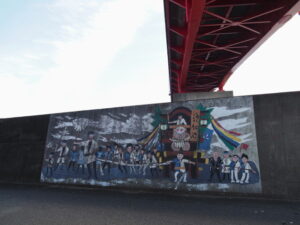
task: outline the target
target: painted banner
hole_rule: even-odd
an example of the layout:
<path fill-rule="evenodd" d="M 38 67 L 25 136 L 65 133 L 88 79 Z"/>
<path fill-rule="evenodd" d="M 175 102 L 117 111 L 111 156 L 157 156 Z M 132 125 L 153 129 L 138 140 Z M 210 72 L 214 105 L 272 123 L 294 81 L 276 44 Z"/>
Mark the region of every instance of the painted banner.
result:
<path fill-rule="evenodd" d="M 261 186 L 252 97 L 236 97 L 216 99 L 158 104 L 87 111 L 57 114 L 51 115 L 49 125 L 41 177 L 41 182 L 96 185 L 103 186 L 114 186 L 118 185 L 165 189 L 177 189 L 189 191 L 220 191 L 257 193 L 261 192 Z"/>

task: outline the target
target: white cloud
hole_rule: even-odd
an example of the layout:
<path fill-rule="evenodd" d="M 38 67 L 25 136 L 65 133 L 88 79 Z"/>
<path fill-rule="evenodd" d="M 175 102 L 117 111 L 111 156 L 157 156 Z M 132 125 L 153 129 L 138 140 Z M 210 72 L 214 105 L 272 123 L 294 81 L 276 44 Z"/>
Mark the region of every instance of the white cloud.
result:
<path fill-rule="evenodd" d="M 212 116 L 216 119 L 223 117 L 230 116 L 244 112 L 251 110 L 251 108 L 246 107 L 233 109 L 229 109 L 229 108 L 225 106 L 223 107 L 214 107 L 214 109 L 211 114 L 212 114 Z"/>
<path fill-rule="evenodd" d="M 44 13 L 44 17 L 48 19 L 39 35 L 34 36 L 34 40 L 25 42 L 26 46 L 11 41 L 11 50 L 6 53 L 0 52 L 0 89 L 1 103 L 0 117 L 8 117 L 87 109 L 111 107 L 169 101 L 169 88 L 167 64 L 167 52 L 165 48 L 163 1 L 157 0 L 49 0 L 37 3 L 35 10 Z M 299 28 L 300 16 L 295 16 L 255 52 L 235 73 L 226 85 L 225 89 L 234 90 L 235 95 L 240 95 L 271 92 L 299 90 L 299 86 L 297 82 L 298 75 L 298 61 L 300 32 Z M 35 22 L 42 18 L 38 17 L 33 21 L 28 21 L 28 32 L 35 28 Z M 136 52 L 132 50 L 132 46 L 140 50 Z M 13 29 L 22 29 L 17 26 Z"/>
<path fill-rule="evenodd" d="M 163 6 L 161 0 L 128 0 L 92 1 L 78 0 L 58 0 L 45 4 L 39 3 L 38 7 L 49 10 L 53 27 L 48 29 L 56 34 L 51 36 L 56 38 L 36 37 L 33 43 L 46 46 L 42 55 L 26 52 L 4 60 L 0 60 L 0 65 L 7 65 L 6 69 L 0 69 L 0 96 L 7 96 L 0 101 L 3 108 L 0 113 L 0 117 L 8 117 L 35 114 L 95 108 L 121 104 L 119 92 L 117 98 L 107 99 L 108 95 L 102 89 L 110 90 L 108 94 L 113 95 L 117 92 L 112 87 L 107 88 L 105 83 L 111 83 L 119 77 L 108 77 L 104 72 L 107 67 L 115 67 L 119 63 L 113 61 L 115 56 L 134 42 L 139 29 L 158 15 L 163 18 Z M 154 69 L 160 73 L 167 73 L 166 65 L 160 65 L 160 68 Z M 118 89 L 125 93 L 129 83 L 118 85 Z M 139 91 L 144 91 L 142 80 L 138 80 Z M 97 103 L 102 96 L 105 96 L 104 104 Z M 35 75 L 33 82 L 28 82 L 28 77 Z M 133 97 L 131 93 L 126 93 L 123 97 Z M 137 103 L 133 100 L 132 104 Z"/>

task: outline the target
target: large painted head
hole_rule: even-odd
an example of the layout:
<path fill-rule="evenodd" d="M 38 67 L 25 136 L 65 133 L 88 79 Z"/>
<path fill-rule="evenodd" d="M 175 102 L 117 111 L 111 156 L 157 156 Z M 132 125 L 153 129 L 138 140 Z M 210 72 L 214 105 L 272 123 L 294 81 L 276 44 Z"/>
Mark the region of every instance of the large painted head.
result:
<path fill-rule="evenodd" d="M 157 153 L 157 151 L 158 151 L 156 147 L 155 147 L 152 149 L 153 153 Z"/>
<path fill-rule="evenodd" d="M 223 154 L 224 159 L 225 158 L 229 158 L 229 152 L 228 151 L 224 151 Z"/>
<path fill-rule="evenodd" d="M 62 147 L 66 147 L 67 146 L 67 142 L 66 141 L 62 141 L 61 144 Z"/>
<path fill-rule="evenodd" d="M 122 147 L 119 146 L 117 149 L 119 153 L 122 153 Z"/>
<path fill-rule="evenodd" d="M 77 149 L 77 145 L 74 144 L 72 147 L 72 151 L 76 151 Z"/>
<path fill-rule="evenodd" d="M 242 156 L 242 161 L 243 163 L 247 163 L 248 161 L 248 155 L 244 154 Z"/>
<path fill-rule="evenodd" d="M 232 160 L 235 162 L 237 162 L 239 159 L 238 155 L 233 155 Z"/>
<path fill-rule="evenodd" d="M 132 152 L 132 145 L 128 145 L 127 148 L 126 148 L 129 153 Z"/>
<path fill-rule="evenodd" d="M 94 132 L 90 131 L 88 134 L 88 138 L 89 140 L 93 140 L 94 136 Z"/>
<path fill-rule="evenodd" d="M 183 159 L 184 155 L 183 156 L 183 152 L 180 151 L 179 153 L 178 151 L 177 158 L 178 159 L 180 160 Z"/>

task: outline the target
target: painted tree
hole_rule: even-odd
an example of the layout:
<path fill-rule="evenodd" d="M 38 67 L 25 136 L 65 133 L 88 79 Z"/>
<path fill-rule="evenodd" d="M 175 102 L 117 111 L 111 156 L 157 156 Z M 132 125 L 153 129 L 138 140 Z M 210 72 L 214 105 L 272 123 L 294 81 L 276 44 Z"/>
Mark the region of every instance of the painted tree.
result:
<path fill-rule="evenodd" d="M 167 121 L 166 119 L 162 117 L 162 113 L 160 107 L 158 106 L 156 106 L 154 110 L 154 115 L 152 116 L 153 120 L 154 121 L 150 124 L 154 127 L 154 129 L 160 125 L 160 124 L 164 124 L 168 122 Z"/>

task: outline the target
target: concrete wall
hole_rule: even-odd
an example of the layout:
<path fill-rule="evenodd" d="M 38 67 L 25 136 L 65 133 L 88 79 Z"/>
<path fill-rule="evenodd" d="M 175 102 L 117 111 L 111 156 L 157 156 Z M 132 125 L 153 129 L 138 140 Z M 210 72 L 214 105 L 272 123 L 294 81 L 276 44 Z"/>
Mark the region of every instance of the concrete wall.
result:
<path fill-rule="evenodd" d="M 286 197 L 292 199 L 300 199 L 300 171 L 299 167 L 300 159 L 300 92 L 295 92 L 293 93 L 287 93 L 264 95 L 258 95 L 253 97 L 255 114 L 257 139 L 261 170 L 263 191 L 263 194 L 267 196 L 278 197 Z"/>
<path fill-rule="evenodd" d="M 185 101 L 196 100 L 205 99 L 224 98 L 233 97 L 233 92 L 231 91 L 222 91 L 218 92 L 201 92 L 183 93 L 176 93 L 171 95 L 171 100 L 172 102 Z"/>
<path fill-rule="evenodd" d="M 255 115 L 255 121 L 262 182 L 262 197 L 293 199 L 300 199 L 300 171 L 299 167 L 300 157 L 300 149 L 299 145 L 300 139 L 300 92 L 295 92 L 291 93 L 284 93 L 253 96 Z M 49 116 L 42 116 L 18 118 L 6 119 L 0 120 L 0 181 L 5 182 L 34 183 L 39 183 L 41 166 L 44 152 Z"/>
<path fill-rule="evenodd" d="M 40 177 L 40 173 L 44 151 L 49 119 L 48 115 L 44 116 L 39 116 L 18 118 L 4 119 L 0 119 L 0 182 L 6 182 L 33 183 L 39 182 Z"/>

